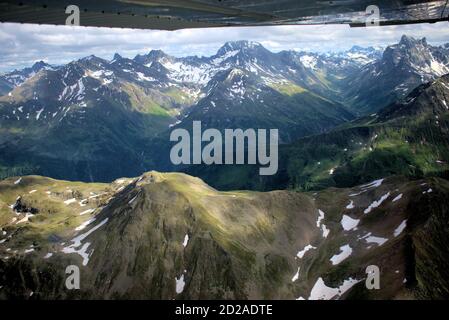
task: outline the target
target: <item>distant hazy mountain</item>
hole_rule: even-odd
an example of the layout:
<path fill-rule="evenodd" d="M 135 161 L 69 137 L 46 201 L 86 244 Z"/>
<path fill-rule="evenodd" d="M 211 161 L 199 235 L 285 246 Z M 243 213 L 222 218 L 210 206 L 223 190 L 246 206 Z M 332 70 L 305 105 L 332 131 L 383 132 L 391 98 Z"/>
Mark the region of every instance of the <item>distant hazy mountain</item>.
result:
<path fill-rule="evenodd" d="M 449 72 L 449 48 L 445 47 L 436 47 L 428 44 L 425 38 L 419 39 L 403 36 L 398 44 L 386 47 L 381 59 L 365 65 L 360 72 L 354 73 L 347 78 L 347 86 L 343 93 L 347 99 L 347 104 L 355 112 L 359 114 L 368 114 L 376 111 L 399 98 L 403 98 L 417 86 L 432 80 Z"/>
<path fill-rule="evenodd" d="M 206 127 L 213 126 L 234 128 L 243 125 L 249 127 L 278 127 L 282 129 L 282 140 L 289 141 L 308 134 L 323 132 L 354 117 L 344 106 L 317 93 L 327 91 L 325 82 L 289 53 L 272 53 L 259 44 L 246 41 L 226 43 L 214 56 L 203 58 L 192 57 L 176 58 L 157 50 L 129 59 L 116 54 L 111 61 L 91 56 L 54 68 L 42 63 L 35 64 L 32 68 L 6 74 L 2 78 L 7 85 L 4 96 L 0 97 L 0 121 L 2 135 L 0 139 L 0 166 L 3 176 L 34 172 L 59 178 L 89 180 L 110 180 L 119 176 L 134 175 L 154 167 L 153 154 L 159 154 L 159 150 L 148 150 L 148 141 L 169 130 L 174 124 L 187 125 L 194 119 L 203 121 Z M 240 83 L 238 77 L 234 77 L 239 72 L 246 79 Z M 118 158 L 122 166 L 114 166 Z"/>
<path fill-rule="evenodd" d="M 23 70 L 16 70 L 0 75 L 0 96 L 8 93 L 14 88 L 22 84 L 27 80 L 32 77 L 41 70 L 51 70 L 54 68 L 42 61 L 40 61 L 35 63 L 32 67 L 21 69 Z"/>
<path fill-rule="evenodd" d="M 91 56 L 60 67 L 55 70 L 43 69 L 20 85 L 16 86 L 10 93 L 0 98 L 1 158 L 0 163 L 19 173 L 23 170 L 42 173 L 51 176 L 85 180 L 108 180 L 119 172 L 125 175 L 143 169 L 145 164 L 143 143 L 168 126 L 183 107 L 190 105 L 195 98 L 195 89 L 181 85 L 170 86 L 164 78 L 155 79 L 157 71 L 142 66 L 128 59 L 121 59 L 110 62 Z M 121 161 L 121 166 L 115 166 L 114 161 Z"/>
<path fill-rule="evenodd" d="M 40 61 L 32 67 L 2 75 L 0 79 L 3 94 L 0 98 L 0 177 L 29 173 L 37 173 L 58 178 L 94 181 L 109 181 L 120 176 L 134 176 L 146 170 L 158 168 L 167 169 L 170 130 L 177 127 L 190 128 L 193 120 L 202 121 L 204 127 L 229 128 L 276 128 L 280 130 L 281 143 L 288 143 L 305 136 L 323 133 L 354 118 L 354 114 L 370 114 L 409 92 L 415 87 L 447 71 L 448 56 L 446 48 L 429 46 L 424 40 L 416 40 L 404 36 L 399 44 L 388 47 L 382 55 L 382 48 L 362 48 L 356 46 L 344 52 L 322 54 L 291 51 L 271 52 L 258 43 L 247 41 L 227 42 L 211 57 L 173 57 L 157 49 L 129 60 L 116 53 L 111 62 L 92 55 L 55 68 Z M 115 166 L 118 158 L 122 166 Z"/>

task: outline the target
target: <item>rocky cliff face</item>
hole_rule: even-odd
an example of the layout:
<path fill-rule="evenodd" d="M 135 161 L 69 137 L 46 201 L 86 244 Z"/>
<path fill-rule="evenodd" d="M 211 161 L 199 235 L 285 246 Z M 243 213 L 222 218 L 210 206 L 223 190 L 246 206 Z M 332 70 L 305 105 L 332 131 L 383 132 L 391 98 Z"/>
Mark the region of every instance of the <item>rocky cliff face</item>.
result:
<path fill-rule="evenodd" d="M 382 58 L 366 65 L 358 73 L 354 73 L 347 78 L 348 89 L 344 93 L 349 100 L 352 110 L 361 114 L 368 114 L 379 110 L 398 99 L 405 98 L 413 89 L 422 84 L 433 80 L 448 73 L 449 54 L 447 48 L 433 46 L 427 43 L 426 39 L 417 39 L 410 37 L 404 35 L 398 44 L 392 45 L 387 47 L 384 52 Z"/>

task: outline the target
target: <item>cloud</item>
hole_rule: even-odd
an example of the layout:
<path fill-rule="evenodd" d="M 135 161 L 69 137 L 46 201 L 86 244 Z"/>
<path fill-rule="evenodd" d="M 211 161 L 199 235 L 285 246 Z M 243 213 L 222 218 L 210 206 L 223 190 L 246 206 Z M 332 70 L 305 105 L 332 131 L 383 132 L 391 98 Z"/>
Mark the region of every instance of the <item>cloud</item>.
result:
<path fill-rule="evenodd" d="M 82 27 L 39 25 L 0 23 L 0 71 L 6 71 L 31 65 L 34 61 L 43 60 L 53 64 L 61 64 L 93 54 L 110 60 L 116 51 L 126 57 L 133 57 L 137 54 L 147 52 L 152 49 L 161 49 L 170 54 L 177 56 L 198 55 L 213 55 L 225 41 L 250 40 L 259 42 L 269 49 L 275 52 L 288 49 L 311 51 L 335 51 L 349 49 L 352 45 L 368 46 L 385 45 L 396 43 L 403 34 L 418 37 L 426 37 L 430 43 L 439 44 L 449 42 L 449 34 L 447 30 L 447 23 L 361 28 L 351 28 L 346 25 L 244 27 L 215 28 L 199 29 L 188 29 L 172 31 L 122 29 Z"/>

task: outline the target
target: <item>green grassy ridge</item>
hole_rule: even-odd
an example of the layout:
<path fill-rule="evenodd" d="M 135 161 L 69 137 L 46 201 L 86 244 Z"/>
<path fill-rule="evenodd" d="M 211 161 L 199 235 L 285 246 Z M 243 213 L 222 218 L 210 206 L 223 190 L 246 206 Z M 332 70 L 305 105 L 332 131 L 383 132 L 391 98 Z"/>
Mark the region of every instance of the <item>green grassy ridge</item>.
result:
<path fill-rule="evenodd" d="M 449 158 L 447 142 L 442 132 L 437 132 L 438 128 L 432 128 L 412 125 L 408 125 L 402 128 L 394 128 L 387 126 L 378 126 L 363 130 L 367 135 L 361 135 L 350 138 L 352 133 L 348 130 L 341 131 L 341 136 L 334 132 L 331 139 L 337 142 L 328 142 L 320 137 L 312 138 L 307 142 L 301 142 L 287 150 L 289 158 L 286 164 L 292 187 L 306 190 L 332 186 L 349 186 L 394 174 L 400 174 L 417 177 L 435 174 L 449 169 L 447 165 Z M 433 140 L 429 139 L 435 137 L 434 131 L 440 136 Z M 339 138 L 346 143 L 338 145 Z M 427 139 L 428 143 L 422 143 L 422 138 Z M 440 163 L 436 161 L 443 161 L 446 163 Z M 333 175 L 329 172 L 333 169 Z"/>
<path fill-rule="evenodd" d="M 266 299 L 307 297 L 317 278 L 322 277 L 328 286 L 336 287 L 349 277 L 363 280 L 365 265 L 378 264 L 382 271 L 382 281 L 388 281 L 389 285 L 374 293 L 358 288 L 349 294 L 349 298 L 393 298 L 402 296 L 421 297 L 413 293 L 418 289 L 423 297 L 434 296 L 445 292 L 445 280 L 422 278 L 424 270 L 420 266 L 410 278 L 410 284 L 406 286 L 401 282 L 409 265 L 406 251 L 410 249 L 407 238 L 419 240 L 425 229 L 431 226 L 441 236 L 427 240 L 429 251 L 442 258 L 434 260 L 438 269 L 445 260 L 438 239 L 448 233 L 435 222 L 444 219 L 446 200 L 441 201 L 449 192 L 449 182 L 437 178 L 411 182 L 405 177 L 389 177 L 381 185 L 353 197 L 349 195 L 360 191 L 360 187 L 345 189 L 333 188 L 314 193 L 304 193 L 288 191 L 263 192 L 245 191 L 220 192 L 208 186 L 201 179 L 178 173 L 148 172 L 139 178 L 125 179 L 124 183 L 96 184 L 54 180 L 42 177 L 24 177 L 17 186 L 11 178 L 0 182 L 0 204 L 9 202 L 22 193 L 26 202 L 40 208 L 40 213 L 22 225 L 0 225 L 9 233 L 18 230 L 6 245 L 20 252 L 6 254 L 13 256 L 8 260 L 0 259 L 0 271 L 10 279 L 4 281 L 8 291 L 0 291 L 0 297 L 6 293 L 25 297 L 27 290 L 35 291 L 40 298 L 130 298 L 179 299 L 242 298 Z M 94 215 L 98 221 L 108 218 L 108 223 L 88 238 L 94 252 L 87 267 L 83 267 L 83 289 L 68 296 L 55 290 L 64 277 L 62 265 L 81 262 L 77 255 L 58 253 L 60 242 L 69 240 L 75 235 L 74 228 Z M 80 199 L 93 192 L 97 193 L 106 192 L 102 201 L 88 203 L 87 208 L 102 208 L 94 214 L 80 217 L 78 204 L 64 205 L 63 201 L 75 192 Z M 332 266 L 329 259 L 338 252 L 340 246 L 348 243 L 353 247 L 353 254 L 337 266 Z M 343 213 L 361 220 L 357 230 L 344 232 L 340 224 Z M 388 242 L 381 246 L 366 244 L 357 238 L 367 233 L 388 238 Z M 390 198 L 368 215 L 363 215 L 363 209 L 388 191 L 392 193 Z M 330 229 L 329 237 L 323 238 L 316 224 L 319 208 L 325 212 L 324 224 Z M 186 287 L 180 296 L 175 293 L 175 279 L 185 270 Z M 407 230 L 399 237 L 393 237 L 393 232 L 402 220 L 408 218 Z M 300 260 L 295 258 L 296 253 L 309 243 L 318 248 L 310 251 Z M 55 272 L 49 284 L 41 284 L 43 275 L 48 276 L 49 269 Z M 415 258 L 422 262 L 429 253 L 420 249 Z M 441 205 L 430 211 L 423 209 L 435 201 L 440 201 Z M 48 243 L 48 237 L 56 233 L 61 238 L 55 243 Z M 31 243 L 35 243 L 35 251 L 28 254 L 22 253 Z M 398 203 L 390 200 L 400 192 L 404 195 Z M 351 198 L 356 208 L 350 210 L 344 208 Z M 299 281 L 290 281 L 300 265 Z M 185 233 L 190 235 L 186 249 L 182 245 Z M 13 268 L 18 268 L 26 278 L 18 278 Z M 41 259 L 48 252 L 54 252 L 54 256 L 48 260 Z M 48 199 L 41 196 L 48 190 L 52 191 Z M 434 192 L 427 194 L 421 192 L 431 187 Z M 5 255 L 4 248 L 0 244 L 0 257 Z M 119 186 L 127 186 L 125 190 L 117 191 Z M 432 284 L 441 289 L 431 290 Z M 28 195 L 30 189 L 39 190 Z M 68 187 L 72 193 L 66 195 Z"/>

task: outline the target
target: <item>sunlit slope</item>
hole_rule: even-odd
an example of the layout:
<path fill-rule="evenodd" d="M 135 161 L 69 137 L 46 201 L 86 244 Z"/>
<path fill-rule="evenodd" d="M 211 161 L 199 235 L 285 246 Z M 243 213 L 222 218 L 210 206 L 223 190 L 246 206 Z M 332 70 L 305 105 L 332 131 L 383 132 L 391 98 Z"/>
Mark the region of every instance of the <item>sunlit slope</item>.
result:
<path fill-rule="evenodd" d="M 0 240 L 0 298 L 43 299 L 88 298 L 182 299 L 255 298 L 261 299 L 334 298 L 438 298 L 448 295 L 447 271 L 447 222 L 449 183 L 438 178 L 410 182 L 403 178 L 390 178 L 350 189 L 330 189 L 315 193 L 276 191 L 264 193 L 244 191 L 234 192 L 220 192 L 210 187 L 201 180 L 184 174 L 149 172 L 138 178 L 117 180 L 110 185 L 63 182 L 40 177 L 13 178 L 0 182 L 1 233 Z M 379 266 L 381 273 L 381 290 L 369 291 L 364 288 L 365 268 L 372 264 Z M 65 288 L 65 268 L 71 264 L 79 265 L 81 272 L 80 290 L 70 291 Z M 15 201 L 20 196 L 20 207 Z"/>

